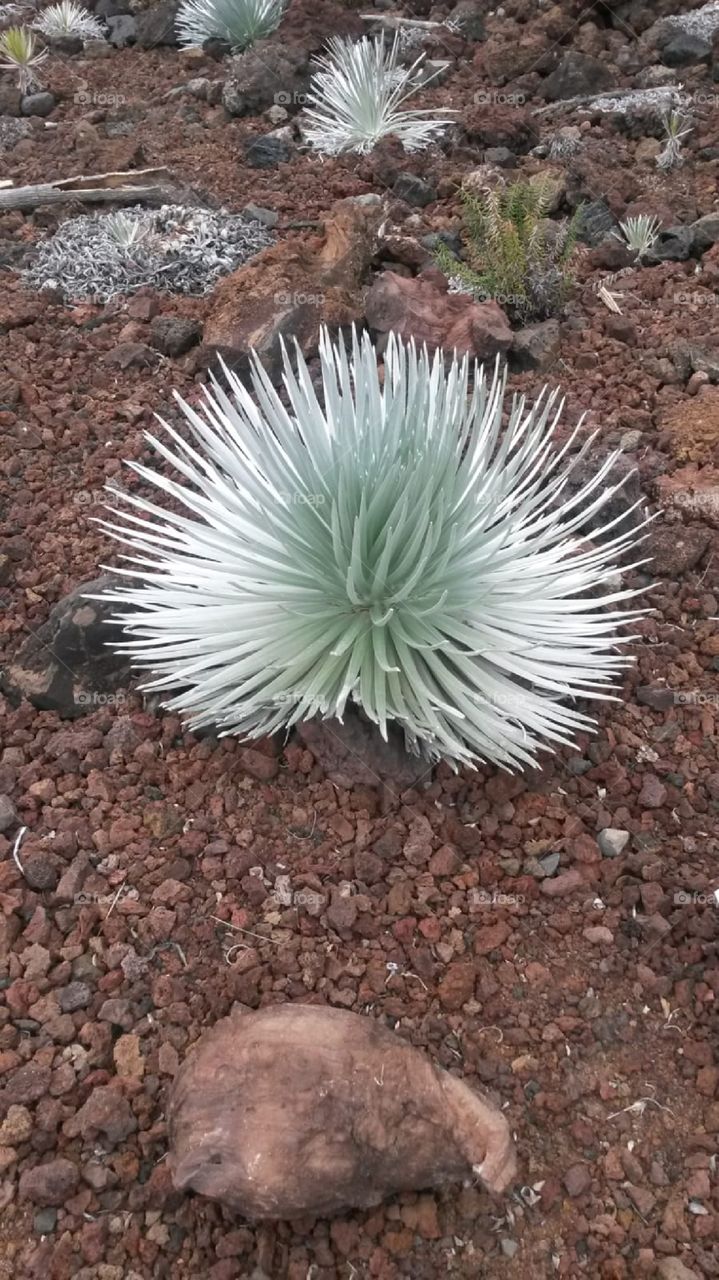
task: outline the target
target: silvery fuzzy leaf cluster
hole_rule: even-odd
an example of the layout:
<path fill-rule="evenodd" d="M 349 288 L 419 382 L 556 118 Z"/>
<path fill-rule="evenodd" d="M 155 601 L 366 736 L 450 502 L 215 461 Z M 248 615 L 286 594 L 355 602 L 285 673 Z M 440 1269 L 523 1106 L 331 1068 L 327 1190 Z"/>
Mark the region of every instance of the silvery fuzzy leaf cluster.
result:
<path fill-rule="evenodd" d="M 390 721 L 401 727 L 410 750 L 457 765 L 489 760 L 509 769 L 535 762 L 538 750 L 569 742 L 593 723 L 576 700 L 610 697 L 617 675 L 631 660 L 617 651 L 624 627 L 643 612 L 626 606 L 636 592 L 623 585 L 617 566 L 641 538 L 622 515 L 601 517 L 622 484 L 611 481 L 616 452 L 599 463 L 592 478 L 573 487 L 572 477 L 584 464 L 597 433 L 580 443 L 581 422 L 560 447 L 553 440 L 563 407 L 557 391 L 505 401 L 505 376 L 496 368 L 488 377 L 466 357 L 448 359 L 389 335 L 382 377 L 369 334 L 334 341 L 325 328 L 320 337 L 321 386 L 314 382 L 296 343 L 294 358 L 284 349 L 284 389 L 279 392 L 256 355 L 251 360 L 251 388 L 228 370 L 191 405 L 177 397 L 182 419 L 179 428 L 160 418 L 163 433 L 146 437 L 157 455 L 156 466 L 129 463 L 142 485 L 131 494 L 109 487 L 113 504 L 105 528 L 124 550 L 119 571 L 128 583 L 110 593 L 127 636 L 117 646 L 152 676 L 144 687 L 161 693 L 192 727 L 213 726 L 219 733 L 258 737 L 315 716 L 341 719 L 349 702 L 357 704 L 386 737 Z M 586 542 L 587 522 L 599 525 Z"/>
<path fill-rule="evenodd" d="M 25 274 L 28 285 L 37 289 L 58 288 L 67 299 L 103 302 L 149 284 L 164 292 L 198 295 L 208 292 L 220 277 L 231 272 L 272 242 L 273 236 L 263 224 L 242 215 L 171 205 L 155 209 L 131 209 L 118 213 L 85 214 L 62 223 L 54 235 L 37 246 L 34 259 Z"/>
<path fill-rule="evenodd" d="M 422 149 L 438 139 L 451 122 L 449 118 L 437 115 L 430 109 L 408 109 L 405 104 L 426 83 L 421 74 L 424 54 L 408 67 L 401 66 L 401 47 L 397 35 L 389 46 L 382 35 L 374 38 L 365 37 L 357 41 L 334 37 L 328 41 L 326 54 L 318 58 L 307 96 L 303 134 L 310 146 L 328 155 L 348 151 L 367 153 L 383 138 L 391 134 L 397 136 L 407 152 Z"/>
<path fill-rule="evenodd" d="M 230 45 L 233 52 L 239 52 L 248 48 L 258 40 L 268 37 L 279 26 L 288 0 L 182 0 L 177 13 L 175 24 L 179 45 L 186 48 L 201 47 L 207 41 L 213 39 L 224 41 Z"/>
<path fill-rule="evenodd" d="M 31 25 L 50 41 L 68 38 L 75 38 L 83 40 L 104 38 L 105 31 L 102 23 L 82 5 L 72 0 L 61 0 L 43 10 Z"/>

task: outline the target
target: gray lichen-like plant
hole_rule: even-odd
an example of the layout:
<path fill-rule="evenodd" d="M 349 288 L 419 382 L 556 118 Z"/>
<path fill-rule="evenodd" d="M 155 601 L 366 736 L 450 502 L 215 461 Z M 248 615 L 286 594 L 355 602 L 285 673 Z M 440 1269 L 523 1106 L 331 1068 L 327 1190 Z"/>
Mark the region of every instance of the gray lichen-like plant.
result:
<path fill-rule="evenodd" d="M 243 51 L 259 40 L 266 38 L 277 29 L 284 12 L 288 0 L 182 0 L 178 10 L 175 26 L 180 47 L 200 47 L 207 41 L 213 39 L 224 41 L 230 45 L 233 52 Z"/>
<path fill-rule="evenodd" d="M 172 473 L 129 462 L 140 479 L 171 499 L 173 509 L 108 486 L 120 507 L 104 527 L 131 551 L 121 571 L 130 581 L 106 596 L 125 606 L 115 617 L 128 631 L 118 647 L 153 675 L 145 688 L 176 692 L 165 705 L 184 714 L 192 727 L 216 725 L 223 734 L 264 735 L 314 716 L 341 718 L 350 699 L 386 734 L 390 720 L 402 727 L 409 749 L 456 764 L 486 760 L 511 768 L 532 762 L 541 746 L 566 742 L 594 722 L 563 699 L 610 697 L 613 678 L 631 659 L 616 653 L 620 626 L 641 614 L 622 605 L 635 592 L 618 584 L 616 562 L 638 538 L 610 518 L 587 545 L 582 531 L 620 486 L 605 483 L 618 454 L 603 460 L 592 479 L 569 496 L 568 482 L 592 443 L 571 454 L 581 424 L 558 450 L 551 440 L 562 409 L 557 392 L 542 392 L 532 407 L 514 398 L 503 428 L 504 379 L 496 369 L 490 381 L 466 358 L 449 362 L 389 335 L 381 379 L 371 340 L 354 334 L 349 349 L 322 330 L 320 397 L 298 348 L 293 362 L 284 350 L 284 399 L 256 356 L 251 363 L 252 392 L 227 371 L 227 391 L 215 380 L 197 409 L 177 397 L 189 438 L 160 418 L 168 441 L 147 437 Z"/>
<path fill-rule="evenodd" d="M 618 239 L 623 239 L 629 249 L 640 258 L 652 248 L 657 239 L 661 225 L 661 219 L 647 214 L 642 214 L 628 218 L 620 223 L 620 233 L 615 232 L 611 233 Z"/>
<path fill-rule="evenodd" d="M 400 64 L 400 42 L 397 36 L 390 47 L 381 36 L 374 39 L 366 37 L 355 42 L 337 37 L 328 40 L 328 54 L 319 58 L 307 97 L 305 137 L 310 146 L 326 154 L 336 154 L 347 151 L 367 153 L 383 138 L 391 134 L 397 136 L 407 152 L 422 149 L 438 139 L 450 122 L 449 118 L 439 118 L 431 109 L 405 109 L 406 101 L 430 80 L 421 77 L 422 55 L 408 68 Z"/>
<path fill-rule="evenodd" d="M 49 40 L 73 38 L 84 40 L 104 38 L 104 29 L 99 20 L 82 5 L 72 0 L 60 0 L 60 3 L 52 5 L 42 11 L 33 23 L 33 27 Z"/>
<path fill-rule="evenodd" d="M 0 69 L 14 71 L 17 75 L 19 91 L 24 94 L 42 86 L 37 74 L 37 68 L 44 62 L 48 55 L 47 49 L 38 46 L 34 35 L 29 28 L 23 26 L 8 28 L 0 34 Z"/>
<path fill-rule="evenodd" d="M 273 236 L 262 223 L 237 214 L 170 205 L 155 209 L 132 209 L 115 213 L 83 215 L 62 223 L 54 235 L 37 247 L 32 262 L 23 275 L 34 289 L 55 288 L 72 300 L 90 299 L 101 302 L 149 284 L 167 293 L 206 294 L 221 276 L 230 273 L 272 242 Z"/>

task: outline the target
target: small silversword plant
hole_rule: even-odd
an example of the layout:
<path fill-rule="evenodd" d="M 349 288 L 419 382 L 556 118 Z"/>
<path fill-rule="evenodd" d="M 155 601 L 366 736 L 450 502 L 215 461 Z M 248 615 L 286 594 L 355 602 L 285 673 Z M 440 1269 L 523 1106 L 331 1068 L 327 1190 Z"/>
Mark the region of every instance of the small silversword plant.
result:
<path fill-rule="evenodd" d="M 278 26 L 283 15 L 287 0 L 181 0 L 176 19 L 176 28 L 179 45 L 186 48 L 200 47 L 207 41 L 214 39 L 226 42 L 234 52 L 243 51 L 259 40 L 271 35 Z"/>
<path fill-rule="evenodd" d="M 623 239 L 630 251 L 640 258 L 650 250 L 656 242 L 661 225 L 661 220 L 657 217 L 645 214 L 630 217 L 620 223 L 620 232 L 612 232 L 617 239 Z"/>
<path fill-rule="evenodd" d="M 638 537 L 610 517 L 587 544 L 582 531 L 620 486 L 606 483 L 617 453 L 603 460 L 592 479 L 571 489 L 571 474 L 582 465 L 594 437 L 572 454 L 581 423 L 560 449 L 551 440 L 563 407 L 556 392 L 542 392 L 531 407 L 516 397 L 505 407 L 504 380 L 497 369 L 490 380 L 466 358 L 448 361 L 389 335 L 382 379 L 369 335 L 353 335 L 349 349 L 322 330 L 320 395 L 297 346 L 294 364 L 284 350 L 284 396 L 276 390 L 257 355 L 251 361 L 252 392 L 227 370 L 227 390 L 215 380 L 197 409 L 177 397 L 184 419 L 182 433 L 161 419 L 167 440 L 147 437 L 170 471 L 129 463 L 142 480 L 173 501 L 171 508 L 108 486 L 118 508 L 104 527 L 129 550 L 128 585 L 108 594 L 126 607 L 116 618 L 128 631 L 119 647 L 153 675 L 145 688 L 178 691 L 165 705 L 184 714 L 192 727 L 214 725 L 222 734 L 265 735 L 315 716 L 340 718 L 351 700 L 386 734 L 389 721 L 402 726 L 409 749 L 456 764 L 487 760 L 510 768 L 533 762 L 541 746 L 567 742 L 593 722 L 565 699 L 609 697 L 613 679 L 631 659 L 617 654 L 620 626 L 642 613 L 623 605 L 635 592 L 618 583 L 616 562 Z"/>
<path fill-rule="evenodd" d="M 366 153 L 388 134 L 397 135 L 406 151 L 422 149 L 438 138 L 449 123 L 449 119 L 436 117 L 430 109 L 406 109 L 405 103 L 428 80 L 421 77 L 422 54 L 408 69 L 400 65 L 400 42 L 397 36 L 389 47 L 382 36 L 372 39 L 367 37 L 355 42 L 334 36 L 328 43 L 328 53 L 317 60 L 317 69 L 311 80 L 305 115 L 310 124 L 304 131 L 308 144 L 327 155 L 350 151 Z"/>
<path fill-rule="evenodd" d="M 38 46 L 34 35 L 28 27 L 11 27 L 0 33 L 0 69 L 10 70 L 17 73 L 19 91 L 25 94 L 34 88 L 40 88 L 40 83 L 37 74 L 37 68 L 44 62 L 48 55 L 47 49 Z"/>
<path fill-rule="evenodd" d="M 683 163 L 683 141 L 693 130 L 689 117 L 678 110 L 674 110 L 667 113 L 663 119 L 665 134 L 665 146 L 657 156 L 656 163 L 659 168 L 665 171 L 680 167 Z"/>
<path fill-rule="evenodd" d="M 104 30 L 101 22 L 82 5 L 72 0 L 60 0 L 60 3 L 52 5 L 41 12 L 32 25 L 38 31 L 49 40 L 75 38 L 83 40 L 104 38 Z"/>

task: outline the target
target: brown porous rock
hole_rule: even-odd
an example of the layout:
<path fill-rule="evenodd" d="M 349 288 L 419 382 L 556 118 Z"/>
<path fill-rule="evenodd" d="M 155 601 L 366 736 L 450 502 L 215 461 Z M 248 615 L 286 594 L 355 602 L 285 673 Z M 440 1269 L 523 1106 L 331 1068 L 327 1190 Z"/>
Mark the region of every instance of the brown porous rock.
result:
<path fill-rule="evenodd" d="M 285 1004 L 250 1012 L 235 1011 L 204 1034 L 181 1067 L 172 1087 L 168 1112 L 170 1141 L 169 1166 L 176 1189 L 190 1188 L 256 1220 L 339 1214 L 350 1208 L 372 1206 L 398 1191 L 437 1187 L 477 1175 L 489 1190 L 501 1193 L 515 1177 L 515 1154 L 507 1120 L 493 1105 L 372 1018 L 329 1007 Z"/>

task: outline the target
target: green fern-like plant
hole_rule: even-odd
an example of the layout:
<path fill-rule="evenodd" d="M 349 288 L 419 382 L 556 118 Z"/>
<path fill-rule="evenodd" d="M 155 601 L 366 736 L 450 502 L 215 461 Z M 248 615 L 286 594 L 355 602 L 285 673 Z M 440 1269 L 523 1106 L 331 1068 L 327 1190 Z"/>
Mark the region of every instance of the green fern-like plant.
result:
<path fill-rule="evenodd" d="M 520 180 L 504 188 L 498 188 L 481 198 L 463 190 L 461 194 L 464 221 L 463 238 L 464 258 L 458 258 L 447 245 L 440 246 L 436 254 L 438 265 L 449 278 L 454 289 L 471 293 L 480 300 L 496 300 L 513 320 L 524 323 L 545 318 L 561 309 L 573 283 L 570 261 L 576 244 L 581 209 L 577 209 L 571 219 L 559 225 L 547 219 L 551 199 L 549 183 Z"/>

